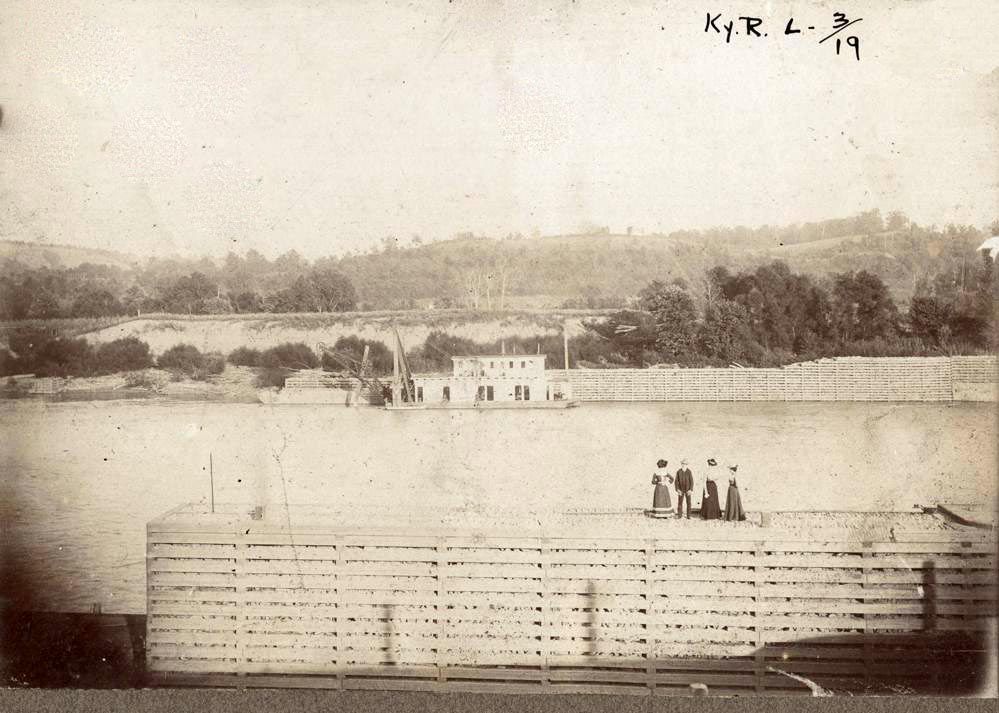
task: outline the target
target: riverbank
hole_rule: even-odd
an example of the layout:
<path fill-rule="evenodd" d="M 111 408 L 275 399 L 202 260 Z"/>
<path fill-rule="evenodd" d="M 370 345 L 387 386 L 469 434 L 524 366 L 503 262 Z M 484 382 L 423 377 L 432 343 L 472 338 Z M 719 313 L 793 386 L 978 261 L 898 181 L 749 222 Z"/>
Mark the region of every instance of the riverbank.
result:
<path fill-rule="evenodd" d="M 258 399 L 256 382 L 259 369 L 229 365 L 221 374 L 210 376 L 204 380 L 195 380 L 178 376 L 166 370 L 152 368 L 139 371 L 124 372 L 94 377 L 72 377 L 58 380 L 58 386 L 50 393 L 30 393 L 30 381 L 15 385 L 8 383 L 0 385 L 0 399 L 35 399 L 49 401 L 101 401 L 125 399 L 154 399 L 185 400 L 240 403 L 256 403 Z"/>

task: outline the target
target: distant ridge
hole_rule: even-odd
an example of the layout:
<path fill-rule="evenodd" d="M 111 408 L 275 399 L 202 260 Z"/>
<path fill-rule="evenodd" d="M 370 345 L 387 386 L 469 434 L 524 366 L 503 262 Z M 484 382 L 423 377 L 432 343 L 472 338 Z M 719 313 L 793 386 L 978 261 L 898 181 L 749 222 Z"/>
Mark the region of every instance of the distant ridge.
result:
<path fill-rule="evenodd" d="M 0 240 L 0 261 L 7 259 L 15 260 L 27 266 L 34 268 L 48 267 L 53 268 L 73 268 L 85 263 L 99 265 L 108 265 L 127 269 L 137 265 L 142 261 L 137 257 L 117 251 L 66 245 L 7 240 Z"/>

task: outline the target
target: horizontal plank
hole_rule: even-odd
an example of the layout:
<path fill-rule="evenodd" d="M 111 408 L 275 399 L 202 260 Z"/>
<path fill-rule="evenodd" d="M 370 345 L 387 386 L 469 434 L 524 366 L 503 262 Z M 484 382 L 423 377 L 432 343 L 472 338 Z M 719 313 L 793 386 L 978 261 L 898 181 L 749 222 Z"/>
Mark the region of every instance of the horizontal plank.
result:
<path fill-rule="evenodd" d="M 215 544 L 210 545 L 202 544 L 166 544 L 154 542 L 150 542 L 147 547 L 147 557 L 156 558 L 172 558 L 229 559 L 235 558 L 237 549 L 235 543 Z"/>
<path fill-rule="evenodd" d="M 643 581 L 651 574 L 644 566 L 632 565 L 586 565 L 574 564 L 568 565 L 550 564 L 547 570 L 547 576 L 551 579 L 590 580 L 612 580 Z M 448 573 L 450 576 L 453 567 L 448 567 Z"/>
<path fill-rule="evenodd" d="M 494 668 L 452 666 L 447 666 L 440 669 L 444 680 L 453 679 L 484 680 L 527 680 L 540 681 L 547 675 L 540 669 L 504 667 Z"/>
<path fill-rule="evenodd" d="M 236 559 L 232 558 L 199 559 L 185 558 L 147 558 L 147 572 L 154 573 L 188 572 L 201 573 L 227 573 L 236 574 Z"/>
<path fill-rule="evenodd" d="M 147 630 L 161 629 L 168 630 L 198 630 L 203 631 L 228 630 L 234 627 L 237 620 L 236 612 L 227 616 L 200 616 L 152 615 L 147 617 Z"/>
<path fill-rule="evenodd" d="M 336 545 L 323 545 L 301 544 L 291 545 L 283 544 L 275 545 L 247 545 L 242 548 L 242 555 L 246 560 L 307 561 L 315 560 L 322 561 L 337 561 L 339 549 Z"/>
<path fill-rule="evenodd" d="M 236 658 L 237 650 L 235 643 L 207 644 L 158 642 L 149 645 L 148 654 L 154 657 L 187 658 L 194 660 L 217 661 L 226 661 Z"/>
<path fill-rule="evenodd" d="M 237 577 L 235 573 L 228 572 L 224 573 L 204 572 L 149 572 L 147 576 L 147 586 L 152 587 L 191 587 L 195 588 L 214 587 L 235 588 L 237 581 Z"/>
<path fill-rule="evenodd" d="M 540 560 L 540 548 L 536 550 L 514 550 L 483 548 L 449 548 L 444 553 L 447 563 L 480 564 L 537 564 Z"/>
<path fill-rule="evenodd" d="M 243 669 L 235 659 L 229 660 L 220 660 L 184 659 L 151 655 L 147 659 L 147 670 L 153 673 L 167 672 L 190 673 L 236 673 Z"/>
<path fill-rule="evenodd" d="M 549 669 L 548 678 L 553 682 L 565 681 L 582 682 L 609 682 L 646 684 L 650 678 L 645 671 L 601 670 L 585 669 L 581 670 L 563 669 Z"/>
<path fill-rule="evenodd" d="M 643 581 L 613 580 L 585 580 L 563 579 L 548 579 L 547 584 L 547 591 L 553 594 L 571 593 L 580 593 L 587 596 L 594 595 L 627 594 L 644 594 L 647 590 L 647 584 Z M 449 589 L 453 590 L 458 588 L 449 580 Z"/>
<path fill-rule="evenodd" d="M 657 673 L 652 677 L 657 685 L 675 684 L 686 685 L 693 683 L 702 683 L 710 687 L 719 686 L 727 686 L 736 687 L 743 686 L 750 687 L 755 685 L 755 677 L 750 672 L 744 675 L 732 674 L 721 674 L 698 672 L 682 673 Z"/>

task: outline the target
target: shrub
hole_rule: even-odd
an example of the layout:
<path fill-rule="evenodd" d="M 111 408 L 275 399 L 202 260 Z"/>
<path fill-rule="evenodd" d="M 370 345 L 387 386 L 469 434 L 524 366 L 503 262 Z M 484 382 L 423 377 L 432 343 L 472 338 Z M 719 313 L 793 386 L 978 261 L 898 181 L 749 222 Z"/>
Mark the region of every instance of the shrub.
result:
<path fill-rule="evenodd" d="M 190 376 L 203 366 L 203 356 L 197 348 L 189 344 L 177 344 L 161 354 L 157 361 L 157 365 L 161 368 L 180 373 Z"/>
<path fill-rule="evenodd" d="M 268 349 L 260 355 L 259 366 L 269 369 L 308 369 L 315 368 L 319 365 L 319 361 L 315 353 L 306 344 L 300 342 L 296 343 L 285 343 Z"/>
<path fill-rule="evenodd" d="M 339 338 L 333 346 L 334 351 L 341 353 L 355 362 L 359 365 L 362 360 L 365 345 L 369 347 L 369 356 L 372 374 L 383 375 L 391 373 L 393 369 L 393 354 L 387 345 L 380 341 L 372 340 L 364 340 L 352 335 Z M 344 366 L 326 351 L 322 355 L 322 368 L 333 371 L 344 371 Z"/>
<path fill-rule="evenodd" d="M 134 371 L 149 368 L 153 364 L 148 344 L 134 337 L 128 337 L 103 344 L 97 350 L 94 361 L 94 373 L 99 374 L 105 374 L 126 371 Z"/>
<path fill-rule="evenodd" d="M 222 373 L 225 369 L 226 359 L 222 353 L 215 352 L 204 355 L 203 368 L 207 375 L 217 375 Z"/>
<path fill-rule="evenodd" d="M 83 376 L 89 373 L 93 364 L 93 348 L 83 339 L 75 339 L 60 337 L 50 329 L 30 326 L 12 330 L 8 335 L 9 350 L 0 360 L 0 367 L 5 375 L 20 373 L 34 373 L 39 376 Z"/>
<path fill-rule="evenodd" d="M 33 363 L 27 363 L 28 369 L 40 376 L 86 376 L 93 373 L 94 357 L 93 347 L 84 339 L 56 338 L 41 344 L 32 356 Z"/>
<path fill-rule="evenodd" d="M 238 366 L 242 366 L 255 367 L 260 365 L 261 355 L 260 350 L 245 347 L 241 347 L 234 350 L 229 354 L 228 359 L 229 363 Z"/>
<path fill-rule="evenodd" d="M 219 353 L 212 353 L 202 354 L 195 346 L 187 344 L 181 344 L 173 347 L 162 354 L 157 361 L 159 367 L 172 371 L 173 380 L 177 380 L 181 376 L 186 376 L 195 380 L 207 380 L 209 376 L 222 373 L 225 367 L 225 357 Z"/>
<path fill-rule="evenodd" d="M 145 371 L 131 371 L 124 375 L 125 386 L 132 388 L 140 388 L 155 389 L 160 386 L 160 381 L 155 375 Z"/>

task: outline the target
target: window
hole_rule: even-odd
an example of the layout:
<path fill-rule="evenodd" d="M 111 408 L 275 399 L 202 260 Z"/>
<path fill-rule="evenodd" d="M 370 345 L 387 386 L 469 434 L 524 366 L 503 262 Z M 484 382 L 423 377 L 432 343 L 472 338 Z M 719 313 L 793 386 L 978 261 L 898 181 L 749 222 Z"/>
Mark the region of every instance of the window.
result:
<path fill-rule="evenodd" d="M 515 362 L 511 361 L 509 363 L 509 368 L 512 369 L 514 368 L 514 363 Z"/>
<path fill-rule="evenodd" d="M 416 398 L 417 402 L 422 402 L 423 400 L 423 388 L 422 386 L 418 386 L 416 390 Z"/>
<path fill-rule="evenodd" d="M 450 401 L 450 388 L 448 385 L 444 385 L 442 391 L 442 401 Z"/>
<path fill-rule="evenodd" d="M 523 387 L 520 385 L 515 385 L 515 400 L 523 400 Z"/>
<path fill-rule="evenodd" d="M 526 363 L 525 361 L 521 361 L 520 366 L 522 369 L 526 368 Z"/>
<path fill-rule="evenodd" d="M 490 367 L 491 369 L 495 367 L 494 362 L 492 361 L 490 361 Z"/>
<path fill-rule="evenodd" d="M 486 386 L 486 401 L 490 401 L 494 400 L 494 390 L 492 385 Z"/>
<path fill-rule="evenodd" d="M 477 395 L 475 399 L 481 401 L 486 399 L 486 387 L 480 385 L 477 390 Z"/>
<path fill-rule="evenodd" d="M 530 400 L 530 390 L 529 385 L 524 385 L 523 390 L 523 400 L 527 401 Z"/>

